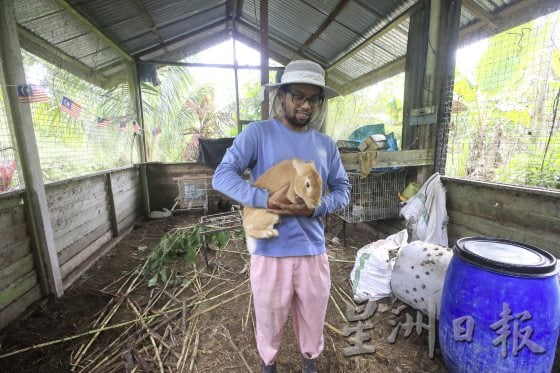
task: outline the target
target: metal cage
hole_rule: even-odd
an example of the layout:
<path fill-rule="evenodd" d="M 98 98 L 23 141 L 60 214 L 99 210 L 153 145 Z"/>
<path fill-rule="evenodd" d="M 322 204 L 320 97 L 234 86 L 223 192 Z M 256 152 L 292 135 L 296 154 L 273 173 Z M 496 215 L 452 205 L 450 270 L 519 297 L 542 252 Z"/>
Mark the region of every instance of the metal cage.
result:
<path fill-rule="evenodd" d="M 204 214 L 206 214 L 208 210 L 208 186 L 210 183 L 211 176 L 204 174 L 194 174 L 190 175 L 185 175 L 181 177 L 174 178 L 178 186 L 178 195 L 175 200 L 175 203 L 171 211 L 177 210 L 177 205 L 180 210 L 204 210 Z"/>
<path fill-rule="evenodd" d="M 399 213 L 399 201 L 398 194 L 405 188 L 406 174 L 404 170 L 397 170 L 380 173 L 372 172 L 366 177 L 362 178 L 360 173 L 352 172 L 348 172 L 349 180 L 352 186 L 350 202 L 345 208 L 337 210 L 334 214 L 349 223 L 353 223 L 385 219 L 390 218 L 397 217 Z"/>

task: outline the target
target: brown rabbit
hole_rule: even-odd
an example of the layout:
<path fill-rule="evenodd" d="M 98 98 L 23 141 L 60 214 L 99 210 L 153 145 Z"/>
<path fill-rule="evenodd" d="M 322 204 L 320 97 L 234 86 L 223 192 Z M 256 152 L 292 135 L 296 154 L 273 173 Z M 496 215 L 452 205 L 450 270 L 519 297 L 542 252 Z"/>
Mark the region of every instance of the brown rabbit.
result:
<path fill-rule="evenodd" d="M 313 161 L 304 162 L 302 159 L 289 159 L 276 164 L 259 177 L 253 185 L 262 188 L 267 189 L 271 194 L 289 184 L 286 196 L 290 202 L 295 203 L 303 201 L 310 210 L 320 205 L 322 192 L 322 180 L 315 166 Z M 272 227 L 279 221 L 279 215 L 268 212 L 264 209 L 253 208 L 248 206 L 244 206 L 243 215 L 243 227 L 247 237 L 262 238 L 270 238 L 278 236 L 278 231 Z M 249 245 L 251 253 L 251 248 L 255 245 Z"/>

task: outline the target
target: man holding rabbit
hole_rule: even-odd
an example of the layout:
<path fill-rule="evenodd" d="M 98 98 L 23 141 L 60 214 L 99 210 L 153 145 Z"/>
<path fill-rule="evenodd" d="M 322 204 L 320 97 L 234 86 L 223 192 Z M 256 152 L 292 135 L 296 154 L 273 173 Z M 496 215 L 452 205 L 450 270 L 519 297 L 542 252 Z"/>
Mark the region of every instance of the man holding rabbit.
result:
<path fill-rule="evenodd" d="M 286 66 L 280 82 L 268 85 L 272 91 L 270 119 L 251 123 L 238 135 L 214 173 L 213 188 L 247 206 L 266 209 L 282 217 L 276 227 L 279 233 L 277 237 L 262 239 L 247 237 L 254 249 L 251 259 L 250 276 L 256 320 L 256 341 L 264 372 L 276 372 L 276 361 L 280 347 L 282 333 L 290 311 L 296 336 L 302 356 L 302 372 L 317 372 L 317 358 L 324 348 L 323 331 L 331 283 L 322 218 L 349 203 L 350 185 L 334 141 L 317 130 L 323 124 L 326 112 L 324 100 L 338 96 L 337 92 L 325 85 L 325 74 L 320 65 L 308 60 L 294 60 Z M 290 203 L 286 196 L 288 185 L 270 194 L 268 190 L 250 185 L 276 163 L 293 158 L 313 162 L 322 179 L 323 192 L 320 205 L 312 210 L 302 202 Z M 246 169 L 250 170 L 251 184 L 247 183 L 241 176 Z"/>

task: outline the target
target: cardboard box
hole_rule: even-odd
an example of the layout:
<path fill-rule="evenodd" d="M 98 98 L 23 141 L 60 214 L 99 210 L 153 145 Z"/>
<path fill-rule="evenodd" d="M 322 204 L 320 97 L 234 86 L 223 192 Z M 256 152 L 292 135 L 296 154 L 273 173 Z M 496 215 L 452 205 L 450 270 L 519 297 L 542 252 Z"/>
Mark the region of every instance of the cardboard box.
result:
<path fill-rule="evenodd" d="M 360 143 L 358 147 L 359 151 L 375 151 L 384 148 L 386 143 L 386 138 L 384 135 L 380 134 L 375 134 L 377 135 L 371 135 L 367 138 L 361 143 Z"/>

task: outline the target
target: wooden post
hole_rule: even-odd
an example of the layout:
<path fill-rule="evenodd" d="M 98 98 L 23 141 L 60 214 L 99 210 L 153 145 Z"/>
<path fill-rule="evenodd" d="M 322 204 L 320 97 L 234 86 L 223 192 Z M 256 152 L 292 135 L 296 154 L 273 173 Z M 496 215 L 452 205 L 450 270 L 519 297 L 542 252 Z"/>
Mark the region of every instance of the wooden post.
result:
<path fill-rule="evenodd" d="M 142 191 L 144 211 L 146 216 L 150 213 L 151 210 L 150 203 L 146 169 L 147 155 L 145 143 L 145 134 L 141 90 L 138 77 L 138 72 L 136 63 L 133 62 L 128 64 L 128 70 L 129 92 L 131 99 L 131 109 L 135 112 L 138 123 L 142 130 L 138 137 L 138 146 L 139 158 L 141 163 L 139 168 Z"/>
<path fill-rule="evenodd" d="M 117 216 L 116 211 L 116 206 L 115 201 L 112 184 L 112 178 L 110 172 L 106 174 L 106 180 L 107 192 L 109 201 L 109 213 L 111 220 L 111 228 L 114 236 L 117 237 L 120 235 Z"/>
<path fill-rule="evenodd" d="M 238 130 L 238 135 L 242 130 L 242 126 L 240 116 L 240 104 L 239 91 L 238 70 L 237 55 L 236 50 L 236 46 L 235 33 L 232 34 L 233 50 L 233 65 L 235 89 L 236 111 L 236 118 Z"/>
<path fill-rule="evenodd" d="M 263 88 L 264 97 L 261 106 L 261 118 L 266 120 L 269 116 L 269 95 L 268 88 L 264 85 L 269 83 L 269 73 L 268 62 L 269 58 L 268 45 L 268 0 L 260 0 L 260 52 L 261 74 L 261 85 Z"/>
<path fill-rule="evenodd" d="M 454 57 L 460 21 L 461 0 L 421 0 L 419 9 L 411 17 L 407 49 L 405 87 L 405 95 L 403 107 L 403 149 L 407 150 L 424 149 L 434 149 L 438 140 L 438 127 L 446 123 L 448 119 L 443 109 L 452 94 L 452 88 L 447 84 L 454 71 Z M 419 183 L 425 182 L 435 170 L 435 161 L 432 165 L 421 167 L 417 179 Z M 437 148 L 441 148 L 446 145 L 440 141 Z"/>
<path fill-rule="evenodd" d="M 2 67 L 8 93 L 7 98 L 11 113 L 20 161 L 22 164 L 23 178 L 26 190 L 24 195 L 25 205 L 31 235 L 33 242 L 36 265 L 39 274 L 41 289 L 44 294 L 52 293 L 59 297 L 63 295 L 64 291 L 48 208 L 46 196 L 30 108 L 29 104 L 19 104 L 16 86 L 26 84 L 25 75 L 18 36 L 17 26 L 13 6 L 13 0 L 0 0 L 0 53 L 2 57 Z"/>

